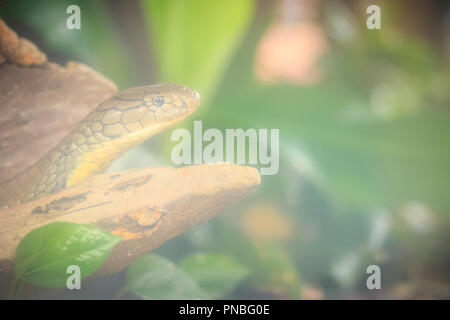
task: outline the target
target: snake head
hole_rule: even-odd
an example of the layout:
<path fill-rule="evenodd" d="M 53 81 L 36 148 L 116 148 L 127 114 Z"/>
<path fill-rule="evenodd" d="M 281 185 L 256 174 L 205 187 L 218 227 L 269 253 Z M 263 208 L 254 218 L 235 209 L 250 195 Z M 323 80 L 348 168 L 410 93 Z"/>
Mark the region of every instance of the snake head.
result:
<path fill-rule="evenodd" d="M 55 159 L 62 153 L 68 159 L 74 159 L 69 161 L 70 165 L 74 167 L 66 180 L 60 182 L 66 187 L 73 185 L 91 174 L 105 170 L 111 162 L 129 149 L 167 128 L 179 122 L 195 111 L 200 102 L 199 94 L 190 88 L 170 83 L 129 88 L 102 103 L 95 109 L 63 140 L 55 153 Z"/>
<path fill-rule="evenodd" d="M 194 111 L 198 106 L 200 102 L 200 95 L 194 90 L 188 87 L 178 85 L 170 83 L 136 87 L 125 90 L 116 96 L 117 99 L 124 101 L 138 101 L 147 108 L 150 112 L 154 113 L 157 122 L 169 121 L 179 118 L 183 118 Z M 127 103 L 120 103 L 123 105 Z"/>
<path fill-rule="evenodd" d="M 200 103 L 200 96 L 196 91 L 190 88 L 170 83 L 156 85 L 142 86 L 126 89 L 110 99 L 100 104 L 85 120 L 88 135 L 91 131 L 98 136 L 102 135 L 107 138 L 113 138 L 128 136 L 143 137 L 148 137 L 180 121 L 195 111 Z"/>

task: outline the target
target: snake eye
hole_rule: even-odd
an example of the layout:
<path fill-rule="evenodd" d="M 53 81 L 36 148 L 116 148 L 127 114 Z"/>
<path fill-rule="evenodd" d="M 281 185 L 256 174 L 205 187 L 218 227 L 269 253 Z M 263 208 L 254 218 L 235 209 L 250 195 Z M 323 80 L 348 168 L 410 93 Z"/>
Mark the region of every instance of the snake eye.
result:
<path fill-rule="evenodd" d="M 165 102 L 165 101 L 164 97 L 160 96 L 158 97 L 156 97 L 152 99 L 152 103 L 156 106 L 158 107 L 162 106 Z"/>

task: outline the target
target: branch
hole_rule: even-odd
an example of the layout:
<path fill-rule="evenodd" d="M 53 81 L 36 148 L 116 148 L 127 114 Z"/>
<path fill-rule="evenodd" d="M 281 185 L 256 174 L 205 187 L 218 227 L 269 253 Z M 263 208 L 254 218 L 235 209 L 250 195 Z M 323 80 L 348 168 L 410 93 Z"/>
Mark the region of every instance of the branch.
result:
<path fill-rule="evenodd" d="M 33 43 L 26 39 L 20 37 L 11 29 L 6 25 L 4 21 L 0 18 L 0 63 L 6 60 L 16 64 L 24 66 L 37 65 L 41 65 L 47 61 L 46 55 L 39 50 Z"/>
<path fill-rule="evenodd" d="M 115 94 L 117 90 L 116 85 L 109 80 L 87 66 L 76 62 L 69 62 L 66 67 L 34 58 L 40 56 L 40 51 L 30 42 L 20 38 L 0 19 L 0 157 L 0 183 L 13 176 L 42 157 L 64 137 L 72 128 L 78 122 L 101 102 Z M 25 67 L 22 59 L 39 66 Z M 26 51 L 22 46 L 29 46 Z"/>
<path fill-rule="evenodd" d="M 237 202 L 261 182 L 257 169 L 229 164 L 211 164 L 209 165 L 199 165 L 175 169 L 168 167 L 160 167 L 148 169 L 138 169 L 94 176 L 75 186 L 44 198 L 9 209 L 0 210 L 1 223 L 0 230 L 0 259 L 13 259 L 15 250 L 22 237 L 33 229 L 52 222 L 60 221 L 93 224 L 103 228 L 115 234 L 122 235 L 123 239 L 115 248 L 99 273 L 114 273 L 121 270 L 142 254 L 153 249 L 189 228 L 209 219 L 225 208 Z"/>

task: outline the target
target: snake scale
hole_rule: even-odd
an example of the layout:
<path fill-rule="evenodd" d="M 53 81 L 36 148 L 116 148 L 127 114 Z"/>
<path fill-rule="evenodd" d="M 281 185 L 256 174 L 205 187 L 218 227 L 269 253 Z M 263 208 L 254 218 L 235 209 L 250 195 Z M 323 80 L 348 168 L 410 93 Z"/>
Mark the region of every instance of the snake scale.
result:
<path fill-rule="evenodd" d="M 173 84 L 158 84 L 159 85 L 133 87 L 125 90 L 113 97 L 101 103 L 70 131 L 67 136 L 44 156 L 35 163 L 6 182 L 0 185 L 0 207 L 8 207 L 40 198 L 76 184 L 92 174 L 100 173 L 107 169 L 111 162 L 131 148 L 163 130 L 179 122 L 195 111 L 200 102 L 199 94 L 190 88 Z"/>

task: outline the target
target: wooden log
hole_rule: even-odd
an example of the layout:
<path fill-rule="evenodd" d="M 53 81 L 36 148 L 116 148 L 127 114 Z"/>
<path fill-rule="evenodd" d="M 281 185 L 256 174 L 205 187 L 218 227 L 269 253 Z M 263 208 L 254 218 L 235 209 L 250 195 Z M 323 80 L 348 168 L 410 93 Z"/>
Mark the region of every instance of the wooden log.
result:
<path fill-rule="evenodd" d="M 100 103 L 117 92 L 117 88 L 113 83 L 85 65 L 73 62 L 69 62 L 65 68 L 53 63 L 47 63 L 40 67 L 28 68 L 6 63 L 0 66 L 0 183 L 11 177 L 33 163 L 44 155 L 62 139 L 80 120 Z"/>
<path fill-rule="evenodd" d="M 47 61 L 45 55 L 33 44 L 27 40 L 19 37 L 0 19 L 0 168 L 0 183 L 11 177 L 33 163 L 44 155 L 53 147 L 82 119 L 101 102 L 114 95 L 117 91 L 116 85 L 111 81 L 87 66 L 76 62 L 70 62 L 64 67 Z"/>
<path fill-rule="evenodd" d="M 1 56 L 3 59 L 22 66 L 41 65 L 47 61 L 46 55 L 37 48 L 35 44 L 28 40 L 20 37 L 11 29 L 7 26 L 5 22 L 0 18 L 0 48 Z"/>
<path fill-rule="evenodd" d="M 115 273 L 126 267 L 139 256 L 159 246 L 169 239 L 181 233 L 187 229 L 211 218 L 227 207 L 237 202 L 261 182 L 257 169 L 230 164 L 204 164 L 176 169 L 169 167 L 159 167 L 147 169 L 137 169 L 94 176 L 75 186 L 52 195 L 9 209 L 0 210 L 1 223 L 0 228 L 0 259 L 13 260 L 16 247 L 25 234 L 35 228 L 56 221 L 93 224 L 123 237 L 101 269 L 99 273 Z"/>

